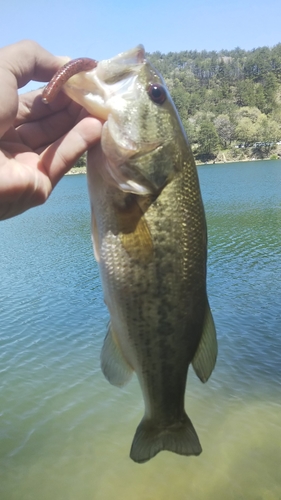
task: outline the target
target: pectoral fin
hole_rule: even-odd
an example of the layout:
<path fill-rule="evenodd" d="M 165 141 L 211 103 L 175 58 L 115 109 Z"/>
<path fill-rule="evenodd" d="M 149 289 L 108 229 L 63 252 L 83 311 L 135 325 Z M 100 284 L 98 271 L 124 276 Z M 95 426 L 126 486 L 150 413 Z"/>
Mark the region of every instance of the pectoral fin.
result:
<path fill-rule="evenodd" d="M 136 197 L 130 197 L 130 204 L 124 209 L 116 208 L 116 213 L 122 244 L 129 256 L 137 260 L 148 262 L 153 256 L 153 243 L 150 231 L 141 206 L 139 205 Z"/>
<path fill-rule="evenodd" d="M 150 232 L 146 223 L 144 217 L 139 219 L 139 220 L 133 232 L 129 233 L 123 233 L 121 239 L 122 239 L 122 243 L 128 254 L 133 258 L 140 261 L 148 261 L 153 255 L 153 245 Z"/>
<path fill-rule="evenodd" d="M 131 367 L 125 359 L 121 351 L 116 335 L 112 329 L 111 324 L 109 324 L 108 330 L 104 342 L 101 353 L 101 367 L 104 375 L 109 382 L 113 385 L 121 387 L 127 383 L 130 379 L 134 370 Z"/>
<path fill-rule="evenodd" d="M 198 377 L 202 382 L 206 382 L 210 376 L 215 366 L 217 355 L 217 343 L 215 326 L 211 311 L 208 303 L 207 305 L 204 323 L 203 331 L 201 339 L 198 347 L 192 362 L 192 365 Z"/>

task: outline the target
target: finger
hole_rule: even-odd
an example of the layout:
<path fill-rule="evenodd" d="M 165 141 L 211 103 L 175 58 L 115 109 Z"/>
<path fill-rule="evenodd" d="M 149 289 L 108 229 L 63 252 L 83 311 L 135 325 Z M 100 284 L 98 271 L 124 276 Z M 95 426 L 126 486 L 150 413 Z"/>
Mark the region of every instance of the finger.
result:
<path fill-rule="evenodd" d="M 0 49 L 0 79 L 1 83 L 0 94 L 0 107 L 1 111 L 0 126 L 0 138 L 13 123 L 17 114 L 18 104 L 18 98 L 17 89 L 31 80 L 42 81 L 48 81 L 61 65 L 60 59 L 52 55 L 35 42 L 29 41 L 23 41 Z"/>
<path fill-rule="evenodd" d="M 37 150 L 39 148 L 45 147 L 58 139 L 68 132 L 75 124 L 81 111 L 81 106 L 71 101 L 69 105 L 60 111 L 57 112 L 40 120 L 22 124 L 16 130 L 21 142 L 29 147 L 33 150 Z"/>
<path fill-rule="evenodd" d="M 51 181 L 53 188 L 63 176 L 75 163 L 82 154 L 100 140 L 102 125 L 98 120 L 92 117 L 86 117 L 81 121 L 63 137 L 48 147 L 41 155 L 40 165 L 43 171 L 47 174 Z"/>
<path fill-rule="evenodd" d="M 0 67 L 7 70 L 13 74 L 17 81 L 18 88 L 22 87 L 31 80 L 45 82 L 50 80 L 53 75 L 59 68 L 62 64 L 61 58 L 54 56 L 34 41 L 29 40 L 25 40 L 0 49 Z"/>
<path fill-rule="evenodd" d="M 56 99 L 47 106 L 42 102 L 42 89 L 38 89 L 19 96 L 18 111 L 14 124 L 15 128 L 22 124 L 27 122 L 39 120 L 43 118 L 51 115 L 67 107 L 71 101 L 71 100 L 67 95 L 62 92 L 58 95 Z"/>

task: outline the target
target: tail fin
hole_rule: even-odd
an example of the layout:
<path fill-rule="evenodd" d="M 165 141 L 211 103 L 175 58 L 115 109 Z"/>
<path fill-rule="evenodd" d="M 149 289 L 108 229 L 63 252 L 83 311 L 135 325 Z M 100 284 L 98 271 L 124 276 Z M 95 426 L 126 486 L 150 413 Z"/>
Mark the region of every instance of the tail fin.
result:
<path fill-rule="evenodd" d="M 196 432 L 190 420 L 185 414 L 184 419 L 165 428 L 158 427 L 153 421 L 144 418 L 139 425 L 136 431 L 132 445 L 130 455 L 131 459 L 138 463 L 144 463 L 152 458 L 162 450 L 168 450 L 181 455 L 199 455 L 202 451 L 202 449 Z"/>

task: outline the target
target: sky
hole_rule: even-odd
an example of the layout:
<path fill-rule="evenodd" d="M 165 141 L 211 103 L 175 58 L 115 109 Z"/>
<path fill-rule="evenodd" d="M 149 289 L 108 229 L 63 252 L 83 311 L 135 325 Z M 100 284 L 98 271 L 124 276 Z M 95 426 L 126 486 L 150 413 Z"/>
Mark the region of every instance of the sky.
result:
<path fill-rule="evenodd" d="M 0 32 L 0 46 L 4 46 L 25 38 L 34 39 L 49 51 L 57 55 L 67 55 L 72 58 L 84 56 L 91 57 L 97 60 L 108 58 L 142 43 L 148 52 L 159 51 L 165 53 L 172 51 L 191 50 L 215 50 L 240 48 L 248 50 L 263 46 L 271 47 L 281 42 L 281 0 L 116 0 L 2 0 L 1 5 Z M 37 88 L 38 84 L 30 83 L 26 89 Z"/>

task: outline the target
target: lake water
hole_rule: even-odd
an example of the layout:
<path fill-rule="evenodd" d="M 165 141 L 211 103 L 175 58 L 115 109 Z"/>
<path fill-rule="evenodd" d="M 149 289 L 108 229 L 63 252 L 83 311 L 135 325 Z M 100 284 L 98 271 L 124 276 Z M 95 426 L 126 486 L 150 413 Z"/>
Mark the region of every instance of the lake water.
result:
<path fill-rule="evenodd" d="M 85 175 L 64 177 L 47 204 L 0 224 L 0 500 L 237 500 L 281 500 L 281 165 L 279 160 L 198 167 L 209 232 L 208 291 L 219 338 L 219 356 L 216 368 L 209 382 L 203 386 L 190 369 L 185 406 L 202 442 L 203 452 L 199 457 L 182 457 L 165 451 L 144 465 L 134 464 L 128 456 L 135 429 L 143 415 L 143 403 L 136 377 L 122 390 L 113 387 L 104 379 L 99 366 L 99 357 L 108 318 L 102 295 L 97 266 L 92 255 L 89 207 Z"/>

